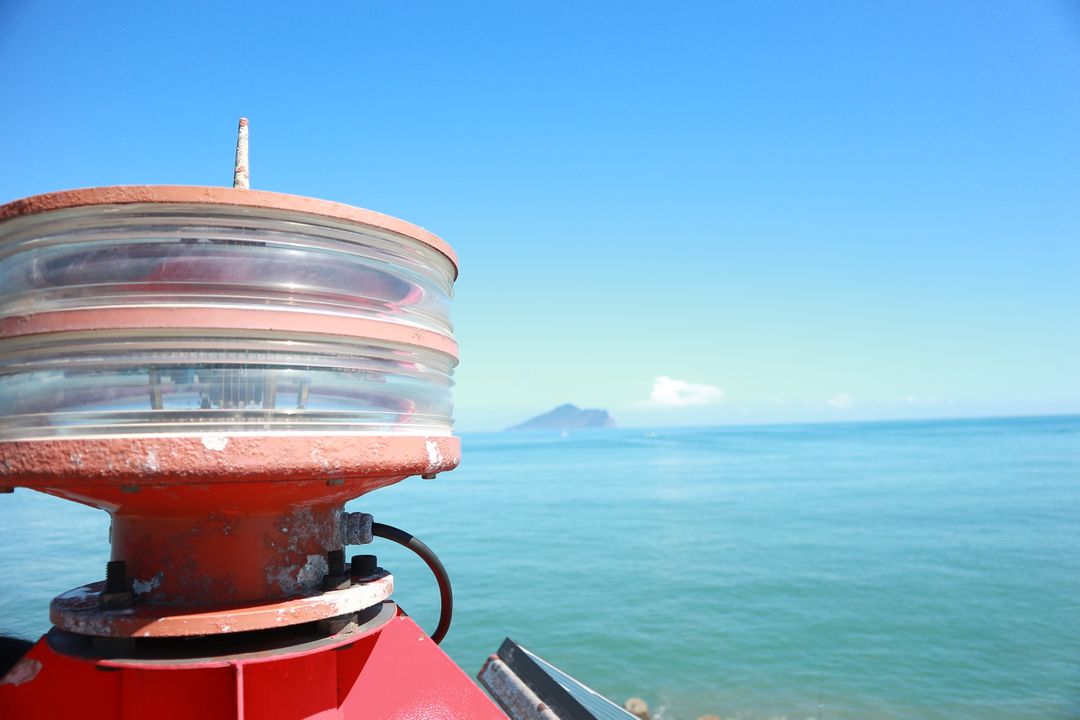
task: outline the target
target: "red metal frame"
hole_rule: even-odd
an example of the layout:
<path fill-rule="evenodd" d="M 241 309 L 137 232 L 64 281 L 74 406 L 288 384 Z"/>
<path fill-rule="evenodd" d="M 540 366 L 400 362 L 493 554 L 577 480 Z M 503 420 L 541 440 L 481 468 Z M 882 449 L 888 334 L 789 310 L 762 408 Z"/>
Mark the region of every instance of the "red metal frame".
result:
<path fill-rule="evenodd" d="M 449 719 L 505 720 L 506 716 L 411 619 L 399 612 L 386 623 L 371 630 L 333 639 L 315 648 L 275 654 L 211 657 L 183 661 L 92 659 L 64 654 L 43 637 L 0 682 L 0 706 L 6 719 L 78 717 L 82 720 L 107 720 L 145 718 L 156 720 L 239 720 L 319 718 L 382 720 L 414 718 L 432 720 Z"/>

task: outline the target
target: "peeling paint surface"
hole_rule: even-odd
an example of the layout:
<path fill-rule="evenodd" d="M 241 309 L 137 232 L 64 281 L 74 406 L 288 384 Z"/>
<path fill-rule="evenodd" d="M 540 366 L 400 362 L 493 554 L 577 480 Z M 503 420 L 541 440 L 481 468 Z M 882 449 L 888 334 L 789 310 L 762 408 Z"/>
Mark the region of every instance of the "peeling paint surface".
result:
<path fill-rule="evenodd" d="M 55 600 L 67 602 L 82 602 L 91 599 L 96 599 L 99 593 L 92 585 L 86 585 L 74 588 L 59 595 Z"/>
<path fill-rule="evenodd" d="M 155 449 L 151 448 L 147 450 L 145 461 L 143 464 L 143 468 L 149 472 L 153 472 L 155 473 L 159 471 L 160 467 Z"/>
<path fill-rule="evenodd" d="M 431 439 L 424 441 L 428 459 L 427 472 L 436 472 L 442 464 L 443 457 L 440 449 L 437 443 Z"/>
<path fill-rule="evenodd" d="M 109 511 L 112 558 L 123 559 L 139 601 L 133 617 L 148 619 L 181 615 L 185 609 L 288 602 L 321 591 L 327 569 L 326 552 L 342 547 L 344 502 L 412 475 L 453 469 L 460 459 L 460 439 L 452 437 L 282 433 L 262 436 L 203 434 L 184 435 L 83 437 L 0 442 L 0 485 L 25 486 Z M 59 626 L 93 635 L 123 635 L 132 620 L 119 611 L 96 618 L 95 596 L 77 589 L 53 601 L 70 616 Z M 367 540 L 368 527 L 346 536 L 349 541 Z M 327 485 L 328 477 L 343 479 L 341 485 Z M 220 622 L 239 632 L 240 623 Z"/>
<path fill-rule="evenodd" d="M 460 462 L 460 439 L 452 436 L 385 436 L 285 433 L 279 434 L 112 436 L 0 441 L 0 478 L 21 486 L 44 489 L 97 486 L 108 487 L 149 482 L 160 484 L 274 482 L 317 480 L 324 484 L 328 474 L 346 480 L 345 487 L 360 485 L 360 494 L 415 474 L 450 471 Z"/>
<path fill-rule="evenodd" d="M 225 450 L 229 443 L 229 438 L 226 436 L 203 436 L 201 440 L 202 445 L 208 449 L 214 451 L 221 451 Z"/>
<path fill-rule="evenodd" d="M 160 585 L 164 576 L 164 572 L 160 571 L 147 581 L 135 579 L 132 584 L 134 593 L 138 595 L 149 593 Z"/>
<path fill-rule="evenodd" d="M 31 681 L 35 678 L 42 668 L 42 663 L 37 660 L 24 657 L 17 662 L 0 681 L 1 685 L 11 685 L 15 686 L 22 685 Z"/>
<path fill-rule="evenodd" d="M 138 603 L 132 608 L 115 611 L 101 610 L 98 600 L 104 584 L 100 582 L 74 589 L 54 599 L 50 608 L 50 620 L 59 628 L 80 634 L 104 637 L 184 637 L 233 632 L 241 632 L 300 624 L 360 611 L 390 598 L 393 591 L 393 576 L 383 572 L 342 590 L 326 591 L 280 601 L 207 607 L 181 607 L 157 606 Z"/>
<path fill-rule="evenodd" d="M 304 590 L 313 590 L 322 582 L 328 570 L 328 563 L 326 557 L 322 555 L 307 555 L 307 561 L 296 574 L 296 580 L 299 587 Z"/>

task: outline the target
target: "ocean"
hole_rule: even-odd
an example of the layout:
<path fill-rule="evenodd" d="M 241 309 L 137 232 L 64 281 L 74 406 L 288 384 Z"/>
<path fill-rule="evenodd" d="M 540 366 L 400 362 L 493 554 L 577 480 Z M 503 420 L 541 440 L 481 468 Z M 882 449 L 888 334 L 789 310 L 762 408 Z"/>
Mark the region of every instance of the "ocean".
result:
<path fill-rule="evenodd" d="M 466 434 L 462 467 L 431 482 L 414 478 L 351 502 L 349 507 L 415 533 L 440 554 L 454 581 L 456 613 L 444 647 L 471 676 L 507 635 L 620 704 L 631 695 L 645 698 L 658 720 L 694 720 L 705 713 L 738 720 L 793 719 L 1080 718 L 1080 417 L 750 427 L 623 429 L 552 433 Z M 31 638 L 46 630 L 48 600 L 69 587 L 101 578 L 107 556 L 108 517 L 100 512 L 24 490 L 0 498 L 4 547 L 0 554 L 0 629 Z M 422 561 L 379 539 L 372 550 L 396 577 L 395 597 L 424 628 L 434 628 L 438 592 Z"/>

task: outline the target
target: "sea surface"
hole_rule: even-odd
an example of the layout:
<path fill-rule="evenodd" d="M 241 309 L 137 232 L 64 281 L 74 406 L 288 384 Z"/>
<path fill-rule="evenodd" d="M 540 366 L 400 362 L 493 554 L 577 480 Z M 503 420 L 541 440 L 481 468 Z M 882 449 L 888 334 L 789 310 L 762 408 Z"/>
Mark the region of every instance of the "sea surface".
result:
<path fill-rule="evenodd" d="M 694 720 L 705 713 L 736 719 L 1080 718 L 1080 418 L 1046 418 L 689 429 L 628 429 L 551 433 L 465 435 L 463 466 L 430 482 L 414 478 L 349 504 L 420 536 L 440 554 L 454 581 L 457 612 L 444 648 L 472 676 L 507 635 L 621 704 L 629 696 L 644 697 L 658 719 Z M 48 599 L 73 586 L 101 578 L 106 559 L 108 519 L 104 513 L 23 490 L 1 497 L 0 628 L 32 638 L 46 630 Z M 421 561 L 378 539 L 373 549 L 397 580 L 396 598 L 423 627 L 433 628 L 437 610 L 437 589 Z"/>

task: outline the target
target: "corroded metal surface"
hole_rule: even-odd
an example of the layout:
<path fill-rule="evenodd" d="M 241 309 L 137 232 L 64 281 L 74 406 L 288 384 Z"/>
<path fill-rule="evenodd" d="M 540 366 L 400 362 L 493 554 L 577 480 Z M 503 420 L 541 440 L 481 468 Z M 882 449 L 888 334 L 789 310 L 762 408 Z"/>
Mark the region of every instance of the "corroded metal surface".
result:
<path fill-rule="evenodd" d="M 93 205 L 122 205 L 156 203 L 185 203 L 250 207 L 264 212 L 271 211 L 298 212 L 340 221 L 356 223 L 379 230 L 387 231 L 428 245 L 444 255 L 457 267 L 456 253 L 448 243 L 432 233 L 411 223 L 377 212 L 330 201 L 300 196 L 248 189 L 202 186 L 163 186 L 119 186 L 76 189 L 33 196 L 10 202 L 0 207 L 0 220 L 50 211 Z"/>
<path fill-rule="evenodd" d="M 125 559 L 136 595 L 146 604 L 178 606 L 255 601 L 300 595 L 321 590 L 328 571 L 327 552 L 341 547 L 341 504 L 323 502 L 311 505 L 291 505 L 277 513 L 251 509 L 229 512 L 223 486 L 217 486 L 197 493 L 205 503 L 215 503 L 209 511 L 196 508 L 166 512 L 130 510 L 114 512 L 111 531 L 112 555 Z M 274 494 L 273 485 L 239 486 L 242 493 Z M 175 493 L 180 504 L 191 503 L 193 493 L 186 486 Z M 244 501 L 239 493 L 227 493 L 237 507 Z"/>
<path fill-rule="evenodd" d="M 305 623 L 356 612 L 373 606 L 389 598 L 393 589 L 393 577 L 382 571 L 371 577 L 354 583 L 348 588 L 272 602 L 203 608 L 195 606 L 171 607 L 138 604 L 126 610 L 102 610 L 99 606 L 99 597 L 104 585 L 100 582 L 78 587 L 55 598 L 50 605 L 50 620 L 59 628 L 79 634 L 100 637 L 187 637 L 261 630 Z"/>
<path fill-rule="evenodd" d="M 124 560 L 140 605 L 177 607 L 277 601 L 321 590 L 327 571 L 327 552 L 340 549 L 350 537 L 361 540 L 363 527 L 356 526 L 350 536 L 344 502 L 410 476 L 453 469 L 461 457 L 459 438 L 407 436 L 221 435 L 80 438 L 0 442 L 0 484 L 23 486 L 107 510 L 112 515 L 112 560 Z"/>
<path fill-rule="evenodd" d="M 519 678 L 495 655 L 491 655 L 477 676 L 482 684 L 512 720 L 560 720 L 559 716 L 550 708 Z"/>
<path fill-rule="evenodd" d="M 342 528 L 342 544 L 347 545 L 359 545 L 371 543 L 373 538 L 372 529 L 373 518 L 371 514 L 360 512 L 345 512 L 342 516 L 341 524 Z"/>
<path fill-rule="evenodd" d="M 233 184 L 233 188 L 246 189 L 250 188 L 249 147 L 249 124 L 247 118 L 240 118 L 239 122 L 235 158 Z"/>
<path fill-rule="evenodd" d="M 133 494 L 120 490 L 130 485 L 221 484 L 264 482 L 295 485 L 315 481 L 322 488 L 314 495 L 345 500 L 412 475 L 443 472 L 459 465 L 461 445 L 458 437 L 303 434 L 262 435 L 258 434 L 208 434 L 42 439 L 0 442 L 0 485 L 29 487 L 112 510 L 137 502 Z M 253 494 L 244 503 L 256 507 L 266 504 Z M 100 492 L 101 504 L 91 502 Z M 276 502 L 269 507 L 280 507 L 288 503 Z M 163 509 L 168 509 L 168 499 L 163 499 Z"/>

